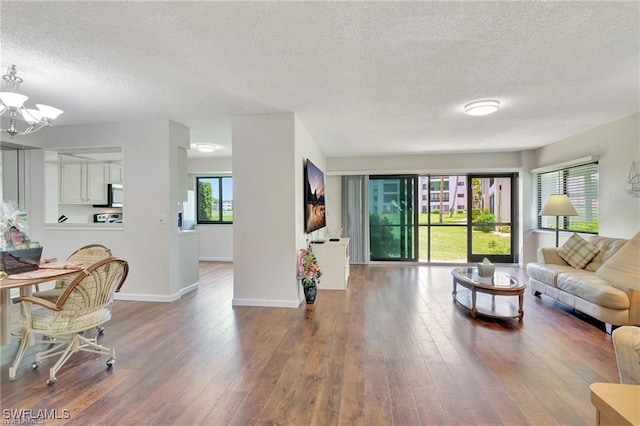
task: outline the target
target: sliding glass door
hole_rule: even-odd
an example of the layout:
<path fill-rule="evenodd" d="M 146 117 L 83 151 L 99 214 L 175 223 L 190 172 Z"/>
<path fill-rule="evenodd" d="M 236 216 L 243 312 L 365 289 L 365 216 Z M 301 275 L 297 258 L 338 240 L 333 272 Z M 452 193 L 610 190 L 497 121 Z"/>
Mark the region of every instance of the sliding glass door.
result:
<path fill-rule="evenodd" d="M 515 263 L 514 219 L 516 215 L 516 174 L 509 174 L 475 175 L 372 176 L 369 180 L 370 260 L 399 260 L 435 263 L 460 263 L 477 262 L 486 257 L 497 263 Z"/>
<path fill-rule="evenodd" d="M 486 257 L 493 262 L 500 263 L 511 263 L 515 262 L 514 250 L 515 246 L 513 218 L 517 216 L 514 213 L 516 208 L 515 203 L 516 197 L 514 192 L 515 182 L 515 175 L 494 175 L 488 176 L 472 175 L 467 177 L 470 184 L 470 192 L 469 201 L 472 214 L 471 226 L 468 233 L 470 250 L 469 255 L 469 262 L 477 262 Z"/>
<path fill-rule="evenodd" d="M 371 260 L 392 260 L 413 261 L 417 260 L 417 235 L 415 203 L 416 176 L 370 176 L 369 181 L 369 211 L 370 255 Z"/>
<path fill-rule="evenodd" d="M 468 224 L 467 193 L 466 176 L 458 175 L 439 175 L 437 176 L 419 176 L 419 237 L 420 241 L 419 250 L 419 260 L 424 262 L 437 263 L 466 263 L 468 254 L 467 242 Z"/>

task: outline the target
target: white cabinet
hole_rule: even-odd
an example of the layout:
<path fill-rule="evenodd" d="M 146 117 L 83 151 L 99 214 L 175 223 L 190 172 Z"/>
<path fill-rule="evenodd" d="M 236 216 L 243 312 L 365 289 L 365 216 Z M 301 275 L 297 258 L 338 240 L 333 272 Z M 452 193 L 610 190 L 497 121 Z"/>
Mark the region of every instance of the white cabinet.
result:
<path fill-rule="evenodd" d="M 108 202 L 107 193 L 107 178 L 108 168 L 106 164 L 96 163 L 87 163 L 83 162 L 73 163 L 60 163 L 60 195 L 59 200 L 61 204 L 104 204 Z"/>
<path fill-rule="evenodd" d="M 112 183 L 121 184 L 123 183 L 123 178 L 122 165 L 120 164 L 110 163 L 108 166 L 109 172 L 109 176 L 108 183 Z"/>
<path fill-rule="evenodd" d="M 320 279 L 320 283 L 317 289 L 335 289 L 346 290 L 348 285 L 349 271 L 349 238 L 342 238 L 338 241 L 325 241 L 323 244 L 311 243 L 311 250 L 315 255 L 323 275 Z"/>

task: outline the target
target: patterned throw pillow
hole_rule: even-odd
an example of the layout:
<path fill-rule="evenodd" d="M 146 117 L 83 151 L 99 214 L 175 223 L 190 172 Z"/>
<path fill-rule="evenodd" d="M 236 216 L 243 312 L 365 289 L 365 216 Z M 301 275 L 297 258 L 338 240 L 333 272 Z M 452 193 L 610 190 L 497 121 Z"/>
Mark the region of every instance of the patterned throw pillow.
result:
<path fill-rule="evenodd" d="M 558 255 L 564 259 L 569 264 L 573 267 L 578 269 L 582 269 L 598 254 L 600 250 L 582 238 L 578 235 L 574 233 L 563 245 L 558 251 Z"/>

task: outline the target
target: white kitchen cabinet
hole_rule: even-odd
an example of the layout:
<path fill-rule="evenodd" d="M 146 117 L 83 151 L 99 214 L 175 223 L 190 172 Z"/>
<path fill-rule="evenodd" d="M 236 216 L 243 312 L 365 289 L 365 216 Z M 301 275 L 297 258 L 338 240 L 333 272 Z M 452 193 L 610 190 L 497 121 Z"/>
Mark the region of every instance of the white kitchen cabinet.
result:
<path fill-rule="evenodd" d="M 108 166 L 109 172 L 109 176 L 108 183 L 112 183 L 121 184 L 123 183 L 123 178 L 122 165 L 120 164 L 110 163 Z"/>
<path fill-rule="evenodd" d="M 107 191 L 107 178 L 108 168 L 107 164 L 97 163 L 76 162 L 60 163 L 60 195 L 59 200 L 61 204 L 105 204 L 108 202 Z"/>
<path fill-rule="evenodd" d="M 328 289 L 333 289 L 346 290 L 348 285 L 349 271 L 350 266 L 349 259 L 349 238 L 342 238 L 338 241 L 325 241 L 323 244 L 311 243 L 311 250 L 316 256 L 322 274 L 318 288 L 319 290 Z"/>

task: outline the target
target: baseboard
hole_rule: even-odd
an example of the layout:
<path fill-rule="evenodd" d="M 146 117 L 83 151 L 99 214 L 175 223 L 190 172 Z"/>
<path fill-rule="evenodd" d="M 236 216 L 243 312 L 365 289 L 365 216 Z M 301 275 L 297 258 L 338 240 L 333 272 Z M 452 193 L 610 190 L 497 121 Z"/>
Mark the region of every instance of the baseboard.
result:
<path fill-rule="evenodd" d="M 180 296 L 182 296 L 192 291 L 198 290 L 199 282 L 196 282 L 183 288 L 179 291 Z"/>
<path fill-rule="evenodd" d="M 208 261 L 227 262 L 233 262 L 233 258 L 231 257 L 199 257 L 199 261 Z"/>
<path fill-rule="evenodd" d="M 279 300 L 257 299 L 242 299 L 234 298 L 232 301 L 232 306 L 244 306 L 263 307 L 286 308 L 296 308 L 300 305 L 301 301 L 289 300 Z"/>
<path fill-rule="evenodd" d="M 181 298 L 181 294 L 179 292 L 171 295 L 140 294 L 115 293 L 115 300 L 130 301 L 157 302 L 163 302 L 168 303 L 173 302 Z"/>

